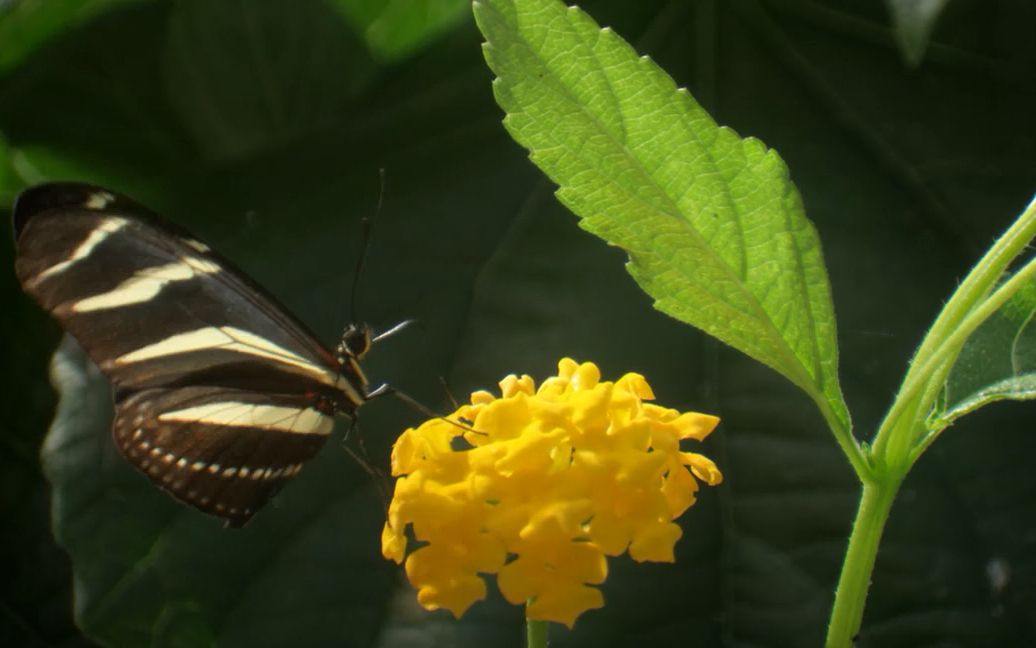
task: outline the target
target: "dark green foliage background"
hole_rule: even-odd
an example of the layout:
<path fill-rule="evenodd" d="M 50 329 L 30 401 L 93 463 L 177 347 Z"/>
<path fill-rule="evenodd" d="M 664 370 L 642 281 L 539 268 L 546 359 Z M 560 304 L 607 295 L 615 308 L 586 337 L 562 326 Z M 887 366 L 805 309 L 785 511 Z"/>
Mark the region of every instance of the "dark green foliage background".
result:
<path fill-rule="evenodd" d="M 609 378 L 632 369 L 647 374 L 663 404 L 718 413 L 724 422 L 707 447 L 728 478 L 686 515 L 676 566 L 614 561 L 603 610 L 586 614 L 572 632 L 554 631 L 555 645 L 819 646 L 859 489 L 812 404 L 777 375 L 654 311 L 623 270 L 623 255 L 582 231 L 551 195 L 552 189 L 504 132 L 470 15 L 394 57 L 366 44 L 357 17 L 377 12 L 369 1 L 347 21 L 328 1 L 116 2 L 9 64 L 0 78 L 0 192 L 5 210 L 22 184 L 49 178 L 87 178 L 135 196 L 213 243 L 266 286 L 331 344 L 346 318 L 361 215 L 372 213 L 378 198 L 378 168 L 387 169 L 388 186 L 357 315 L 380 329 L 412 316 L 420 325 L 376 347 L 366 365 L 369 375 L 439 407 L 441 375 L 457 394 L 488 386 L 510 371 L 545 376 L 562 355 L 596 360 Z M 582 7 L 655 59 L 724 123 L 781 151 L 824 242 L 839 323 L 843 384 L 860 436 L 867 438 L 888 403 L 917 341 L 957 282 L 1036 191 L 1036 8 L 1022 1 L 951 0 L 933 33 L 933 43 L 918 69 L 901 62 L 881 2 L 792 0 L 670 1 L 587 0 Z M 39 451 L 57 401 L 48 385 L 47 362 L 60 330 L 23 295 L 9 271 L 3 275 L 5 345 L 0 439 L 1 645 L 75 646 L 88 642 L 72 623 L 73 573 L 80 626 L 93 640 L 116 645 L 481 645 L 521 645 L 520 612 L 493 596 L 460 620 L 416 610 L 411 589 L 377 552 L 382 506 L 372 482 L 341 448 L 340 435 L 248 528 L 236 533 L 169 500 L 119 459 L 109 440 L 104 382 L 82 367 L 83 385 L 65 393 L 62 433 L 79 442 L 48 453 L 58 534 L 74 562 L 51 536 L 52 489 L 43 475 Z M 1029 645 L 1036 641 L 1036 486 L 1032 404 L 997 404 L 958 423 L 923 458 L 904 486 L 884 538 L 859 646 Z M 393 436 L 420 417 L 387 399 L 364 407 L 360 428 L 374 461 L 384 466 Z M 13 245 L 0 246 L 4 267 L 12 267 Z"/>

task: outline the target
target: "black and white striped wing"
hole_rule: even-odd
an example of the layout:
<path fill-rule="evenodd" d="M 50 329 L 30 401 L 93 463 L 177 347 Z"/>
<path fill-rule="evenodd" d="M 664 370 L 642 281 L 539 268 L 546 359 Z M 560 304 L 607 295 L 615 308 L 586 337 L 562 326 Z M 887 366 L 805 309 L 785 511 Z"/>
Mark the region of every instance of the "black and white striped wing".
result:
<path fill-rule="evenodd" d="M 179 499 L 207 512 L 227 519 L 232 526 L 241 526 L 322 447 L 333 427 L 333 416 L 319 410 L 305 396 L 279 395 L 205 386 L 194 386 L 174 389 L 158 388 L 141 391 L 120 400 L 113 426 L 115 440 L 122 453 L 157 484 Z"/>
<path fill-rule="evenodd" d="M 229 509 L 256 511 L 282 481 L 296 473 L 295 466 L 314 454 L 331 429 L 325 420 L 338 410 L 350 414 L 365 399 L 366 381 L 354 361 L 343 368 L 306 328 L 252 281 L 204 244 L 125 197 L 98 187 L 75 183 L 52 183 L 30 188 L 20 195 L 13 210 L 17 245 L 16 272 L 23 287 L 73 335 L 114 386 L 116 395 L 116 439 L 130 461 L 178 498 L 239 523 L 243 514 L 228 514 Z M 248 467 L 249 484 L 237 477 L 225 482 L 198 474 L 190 478 L 155 467 L 154 458 L 180 466 L 218 465 L 222 476 L 229 467 Z M 289 439 L 300 451 L 284 449 L 288 462 L 273 462 L 274 439 Z M 285 431 L 271 408 L 297 412 L 292 429 Z M 214 413 L 222 403 L 234 415 L 231 423 Z M 143 442 L 157 445 L 164 453 L 139 452 Z M 272 471 L 266 480 L 252 477 L 252 468 Z M 162 419 L 170 407 L 181 414 L 178 420 Z"/>

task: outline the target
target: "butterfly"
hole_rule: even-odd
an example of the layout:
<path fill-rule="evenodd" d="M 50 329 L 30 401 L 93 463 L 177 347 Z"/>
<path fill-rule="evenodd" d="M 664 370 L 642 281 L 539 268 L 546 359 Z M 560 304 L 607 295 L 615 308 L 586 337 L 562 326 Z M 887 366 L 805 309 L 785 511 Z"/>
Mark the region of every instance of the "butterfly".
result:
<path fill-rule="evenodd" d="M 115 408 L 113 435 L 118 449 L 137 469 L 178 500 L 226 520 L 229 526 L 241 527 L 320 450 L 331 433 L 336 413 L 353 417 L 358 407 L 372 396 L 359 362 L 373 342 L 370 328 L 362 325 L 349 325 L 333 353 L 257 283 L 201 241 L 132 200 L 113 191 L 84 183 L 58 182 L 32 186 L 17 197 L 12 214 L 17 248 L 15 270 L 22 287 L 72 335 L 112 384 Z"/>

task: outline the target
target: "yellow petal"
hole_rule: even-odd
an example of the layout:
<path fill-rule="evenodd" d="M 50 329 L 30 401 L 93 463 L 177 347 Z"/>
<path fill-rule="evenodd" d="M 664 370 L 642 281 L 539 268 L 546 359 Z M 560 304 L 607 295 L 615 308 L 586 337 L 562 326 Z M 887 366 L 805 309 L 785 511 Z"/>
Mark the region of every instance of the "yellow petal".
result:
<path fill-rule="evenodd" d="M 641 400 L 654 400 L 655 396 L 650 386 L 645 378 L 641 374 L 630 372 L 621 377 L 616 383 L 616 386 L 631 393 Z"/>
<path fill-rule="evenodd" d="M 530 395 L 535 394 L 535 387 L 533 379 L 529 375 L 524 375 L 519 378 L 516 375 L 512 374 L 502 379 L 499 384 L 503 398 L 510 398 L 520 393 Z"/>
<path fill-rule="evenodd" d="M 619 518 L 609 513 L 599 511 L 594 517 L 589 526 L 589 533 L 592 540 L 606 555 L 617 556 L 626 551 L 630 541 L 629 525 Z"/>
<path fill-rule="evenodd" d="M 474 422 L 473 428 L 494 440 L 499 439 L 509 439 L 518 436 L 531 419 L 526 394 L 520 393 L 511 398 L 497 400 L 484 406 L 479 412 Z"/>
<path fill-rule="evenodd" d="M 486 586 L 484 581 L 476 575 L 468 574 L 461 574 L 444 581 L 439 581 L 434 585 L 429 584 L 418 588 L 417 600 L 424 608 L 432 611 L 442 608 L 449 610 L 458 620 L 470 606 L 477 601 L 484 599 L 486 595 Z"/>
<path fill-rule="evenodd" d="M 559 587 L 548 590 L 528 603 L 526 609 L 527 619 L 536 620 L 551 621 L 564 624 L 571 629 L 579 615 L 591 609 L 603 608 L 604 602 L 603 596 L 599 589 L 579 584 L 571 584 L 566 587 Z"/>
<path fill-rule="evenodd" d="M 721 419 L 711 415 L 694 412 L 687 412 L 679 416 L 673 423 L 681 430 L 680 438 L 702 440 L 708 436 L 716 427 Z"/>
<path fill-rule="evenodd" d="M 573 389 L 578 390 L 591 389 L 597 386 L 600 381 L 601 376 L 599 368 L 593 363 L 589 362 L 579 364 L 573 373 L 571 379 Z M 561 372 L 561 365 L 559 362 L 559 375 Z"/>
<path fill-rule="evenodd" d="M 491 392 L 484 390 L 480 390 L 471 393 L 470 402 L 473 405 L 484 405 L 492 402 L 496 399 Z"/>
<path fill-rule="evenodd" d="M 695 453 L 685 452 L 681 454 L 681 461 L 692 469 L 694 475 L 709 485 L 717 485 L 721 483 L 723 479 L 722 474 L 713 461 L 703 455 Z"/>
<path fill-rule="evenodd" d="M 407 541 L 404 534 L 398 533 L 393 530 L 387 522 L 383 528 L 381 543 L 382 549 L 382 554 L 386 559 L 390 559 L 397 563 L 402 563 L 405 555 Z"/>
<path fill-rule="evenodd" d="M 641 527 L 637 530 L 629 547 L 629 555 L 638 562 L 650 561 L 655 562 L 675 562 L 674 551 L 675 542 L 682 536 L 682 531 L 679 526 L 671 522 L 658 522 L 651 525 Z"/>
<path fill-rule="evenodd" d="M 504 598 L 513 604 L 521 604 L 534 596 L 542 590 L 543 576 L 541 565 L 534 560 L 523 556 L 519 556 L 501 568 L 497 575 L 497 580 L 499 589 Z"/>
<path fill-rule="evenodd" d="M 676 464 L 671 467 L 662 490 L 666 500 L 670 517 L 675 518 L 681 515 L 691 506 L 695 503 L 696 499 L 695 495 L 699 488 L 698 483 L 683 465 Z"/>
<path fill-rule="evenodd" d="M 474 570 L 465 568 L 462 563 L 456 561 L 449 551 L 443 551 L 443 548 L 429 545 L 414 551 L 406 560 L 405 569 L 409 580 L 418 590 L 418 602 L 427 609 L 447 608 L 458 618 L 472 603 L 485 597 L 486 591 L 485 584 Z"/>

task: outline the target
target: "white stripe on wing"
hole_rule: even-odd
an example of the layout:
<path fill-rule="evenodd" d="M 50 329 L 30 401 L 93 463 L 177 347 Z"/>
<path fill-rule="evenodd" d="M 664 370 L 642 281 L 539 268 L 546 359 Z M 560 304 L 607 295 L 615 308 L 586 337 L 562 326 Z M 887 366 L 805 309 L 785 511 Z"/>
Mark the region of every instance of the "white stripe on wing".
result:
<path fill-rule="evenodd" d="M 162 413 L 157 417 L 160 422 L 196 423 L 234 427 L 246 427 L 290 433 L 329 435 L 333 427 L 333 419 L 312 408 L 290 407 L 231 401 L 223 401 L 204 404 Z"/>
<path fill-rule="evenodd" d="M 96 226 L 87 236 L 72 252 L 66 259 L 44 270 L 25 283 L 26 289 L 30 290 L 40 282 L 52 276 L 59 275 L 70 267 L 89 256 L 94 249 L 113 234 L 128 225 L 129 221 L 125 218 L 109 217 L 100 220 Z"/>
<path fill-rule="evenodd" d="M 206 327 L 183 333 L 177 334 L 142 347 L 118 357 L 111 362 L 112 366 L 123 366 L 174 355 L 214 349 L 227 350 L 258 358 L 270 360 L 301 369 L 306 374 L 325 384 L 340 387 L 340 378 L 336 372 L 329 370 L 262 337 L 235 327 L 224 326 L 222 327 Z"/>
<path fill-rule="evenodd" d="M 164 265 L 140 269 L 127 279 L 110 291 L 90 296 L 75 302 L 69 307 L 71 311 L 78 313 L 116 308 L 133 304 L 144 303 L 154 298 L 170 283 L 190 280 L 201 274 L 212 274 L 220 272 L 220 267 L 215 263 L 196 257 L 181 257 L 180 261 Z"/>

